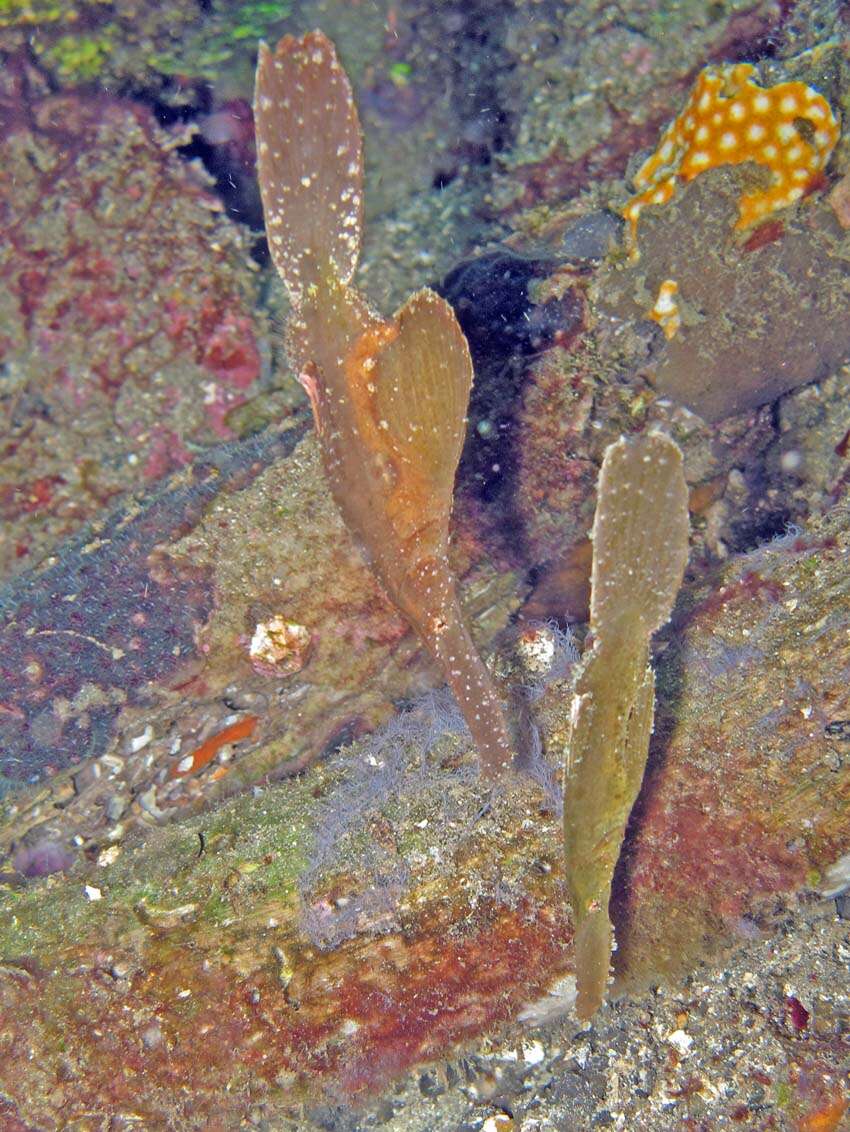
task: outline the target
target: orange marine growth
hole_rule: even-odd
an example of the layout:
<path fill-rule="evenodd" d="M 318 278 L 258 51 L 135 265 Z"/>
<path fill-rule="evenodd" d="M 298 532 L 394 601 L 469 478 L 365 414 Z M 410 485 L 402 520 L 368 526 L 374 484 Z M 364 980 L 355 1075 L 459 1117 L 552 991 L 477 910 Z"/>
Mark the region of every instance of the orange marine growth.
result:
<path fill-rule="evenodd" d="M 661 283 L 655 304 L 648 313 L 648 317 L 658 323 L 668 340 L 673 338 L 680 328 L 681 322 L 679 307 L 676 298 L 678 290 L 678 284 L 675 280 L 667 279 Z"/>
<path fill-rule="evenodd" d="M 169 778 L 181 777 L 197 772 L 209 764 L 224 746 L 235 743 L 250 737 L 256 728 L 259 719 L 253 715 L 248 715 L 208 738 L 190 754 L 173 766 Z"/>
<path fill-rule="evenodd" d="M 771 170 L 770 184 L 741 195 L 736 229 L 745 229 L 800 199 L 816 185 L 840 134 L 840 125 L 823 95 L 800 81 L 786 82 L 765 89 L 751 79 L 755 69 L 750 63 L 706 67 L 700 74 L 683 112 L 666 128 L 655 152 L 643 163 L 633 180 L 638 193 L 624 208 L 634 246 L 639 215 L 645 204 L 666 204 L 674 195 L 679 184 L 693 180 L 700 173 L 719 166 L 752 161 Z"/>

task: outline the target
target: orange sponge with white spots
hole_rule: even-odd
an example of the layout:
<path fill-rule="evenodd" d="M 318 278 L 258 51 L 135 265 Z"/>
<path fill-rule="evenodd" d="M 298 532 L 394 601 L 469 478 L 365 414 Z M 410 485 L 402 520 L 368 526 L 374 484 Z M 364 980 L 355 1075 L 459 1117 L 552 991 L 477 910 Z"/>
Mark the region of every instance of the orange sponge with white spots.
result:
<path fill-rule="evenodd" d="M 681 324 L 680 312 L 676 297 L 678 290 L 678 283 L 672 279 L 666 279 L 660 285 L 658 295 L 655 303 L 648 313 L 648 317 L 658 323 L 668 340 L 676 336 Z"/>
<path fill-rule="evenodd" d="M 824 97 L 803 82 L 785 82 L 766 89 L 751 80 L 755 69 L 750 63 L 707 67 L 700 74 L 683 112 L 665 129 L 656 151 L 644 162 L 633 181 L 639 193 L 629 201 L 624 211 L 634 245 L 639 215 L 645 204 L 664 204 L 672 198 L 679 184 L 688 182 L 702 172 L 718 166 L 752 161 L 769 169 L 772 175 L 769 186 L 741 195 L 736 229 L 744 229 L 802 198 L 817 181 L 839 137 L 840 125 Z"/>

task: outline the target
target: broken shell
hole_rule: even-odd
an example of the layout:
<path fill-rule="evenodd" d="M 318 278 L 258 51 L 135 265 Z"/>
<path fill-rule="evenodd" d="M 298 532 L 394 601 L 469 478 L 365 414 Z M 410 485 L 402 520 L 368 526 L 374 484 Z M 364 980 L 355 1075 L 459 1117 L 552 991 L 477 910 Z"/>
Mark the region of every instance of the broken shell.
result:
<path fill-rule="evenodd" d="M 267 620 L 256 625 L 249 647 L 249 654 L 254 665 L 262 670 L 273 669 L 277 674 L 290 675 L 301 670 L 306 663 L 309 655 L 312 638 L 308 629 L 302 625 L 288 620 L 280 614 L 276 614 Z"/>

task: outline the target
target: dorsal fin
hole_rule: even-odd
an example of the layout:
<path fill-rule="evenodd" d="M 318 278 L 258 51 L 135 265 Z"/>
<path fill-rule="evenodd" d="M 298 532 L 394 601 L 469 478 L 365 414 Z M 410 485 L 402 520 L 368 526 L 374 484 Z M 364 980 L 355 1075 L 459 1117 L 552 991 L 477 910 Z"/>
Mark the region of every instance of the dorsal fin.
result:
<path fill-rule="evenodd" d="M 398 334 L 376 356 L 375 407 L 379 418 L 387 422 L 387 430 L 395 439 L 401 461 L 420 470 L 448 517 L 451 505 L 455 474 L 465 435 L 466 413 L 473 376 L 472 363 L 465 338 L 450 304 L 428 289 L 415 293 L 394 316 Z"/>
<path fill-rule="evenodd" d="M 318 30 L 298 39 L 289 35 L 282 37 L 273 53 L 266 44 L 260 44 L 255 91 L 255 117 L 258 173 L 271 255 L 295 306 L 300 306 L 305 291 L 328 267 L 343 284 L 351 282 L 358 262 L 362 229 L 362 136 L 350 85 L 330 40 Z"/>

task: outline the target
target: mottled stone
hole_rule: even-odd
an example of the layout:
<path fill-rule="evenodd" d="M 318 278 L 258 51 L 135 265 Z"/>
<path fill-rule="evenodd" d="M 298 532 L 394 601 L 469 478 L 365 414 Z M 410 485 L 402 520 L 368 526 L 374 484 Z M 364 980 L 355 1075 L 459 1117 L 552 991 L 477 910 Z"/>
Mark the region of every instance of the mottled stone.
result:
<path fill-rule="evenodd" d="M 603 259 L 621 244 L 623 233 L 623 219 L 608 210 L 599 210 L 581 217 L 569 225 L 563 235 L 561 243 L 564 255 L 571 261 L 597 261 Z"/>
<path fill-rule="evenodd" d="M 521 1014 L 569 976 L 573 962 L 555 817 L 539 788 L 518 783 L 487 797 L 474 774 L 474 754 L 437 714 L 411 717 L 288 782 L 152 832 L 102 868 L 95 863 L 27 889 L 0 889 L 0 954 L 27 955 L 34 976 L 0 980 L 3 1007 L 14 1028 L 13 1055 L 5 1065 L 4 1090 L 31 1120 L 45 1121 L 58 1111 L 51 1087 L 58 1058 L 72 1059 L 78 1105 L 138 1103 L 139 1018 L 155 1016 L 165 1042 L 145 1052 L 145 1117 L 155 1125 L 166 1111 L 197 1120 L 214 1110 L 236 1121 L 250 1102 L 237 1082 L 279 1081 L 269 1112 L 283 1115 L 305 1093 L 335 1097 L 368 1094 L 414 1065 Z M 850 717 L 847 661 L 849 532 L 843 510 L 801 536 L 733 559 L 718 576 L 687 590 L 658 666 L 659 705 L 650 769 L 630 827 L 611 907 L 620 945 L 616 957 L 620 991 L 643 982 L 675 979 L 724 947 L 779 930 L 774 911 L 781 896 L 810 884 L 849 849 L 847 815 L 848 769 L 826 762 L 828 724 Z M 560 758 L 568 726 L 569 684 L 557 679 L 535 701 L 548 757 Z M 308 908 L 327 918 L 355 909 L 347 928 L 318 948 L 306 935 Z M 126 979 L 98 981 L 91 973 L 133 956 Z M 582 1080 L 589 1062 L 582 1054 L 574 1077 L 560 1073 L 558 1090 Z M 82 889 L 89 879 L 103 897 L 92 903 Z M 57 1024 L 67 1037 L 60 1051 L 50 1043 Z M 385 897 L 380 906 L 363 899 L 378 888 Z M 831 1058 L 827 1041 L 819 1047 L 822 1068 Z M 682 1032 L 681 1010 L 666 1032 Z M 206 1038 L 204 1059 L 196 1056 L 198 1036 Z"/>
<path fill-rule="evenodd" d="M 710 422 L 769 403 L 789 390 L 830 376 L 850 354 L 850 335 L 844 315 L 850 296 L 850 239 L 823 198 L 806 201 L 796 210 L 786 210 L 752 233 L 735 234 L 738 196 L 748 176 L 738 168 L 724 167 L 697 177 L 675 200 L 642 213 L 638 229 L 639 261 L 629 266 L 613 266 L 595 281 L 603 310 L 635 318 L 647 317 L 663 280 L 675 280 L 683 324 L 673 338 L 661 345 L 648 371 L 658 392 L 683 404 Z"/>
<path fill-rule="evenodd" d="M 5 374 L 0 420 L 9 437 L 2 453 L 0 569 L 5 576 L 37 565 L 56 544 L 139 485 L 191 464 L 199 450 L 233 434 L 226 424 L 227 413 L 246 400 L 261 372 L 265 324 L 254 312 L 256 285 L 244 234 L 227 221 L 203 171 L 181 161 L 147 109 L 138 104 L 92 96 L 34 96 L 15 91 L 15 113 L 8 122 L 0 201 L 5 237 L 1 251 L 0 358 Z"/>

